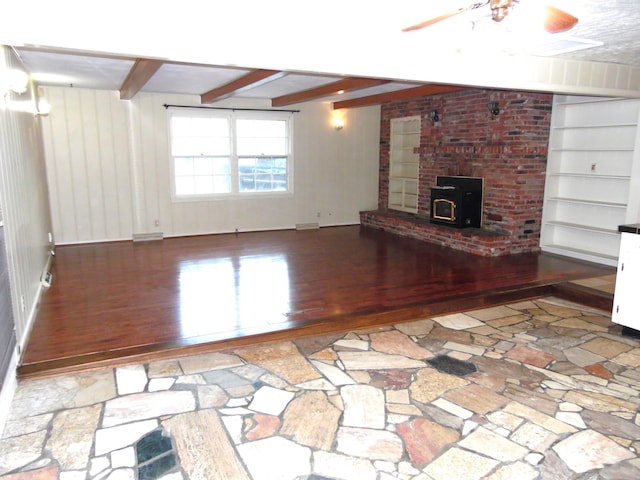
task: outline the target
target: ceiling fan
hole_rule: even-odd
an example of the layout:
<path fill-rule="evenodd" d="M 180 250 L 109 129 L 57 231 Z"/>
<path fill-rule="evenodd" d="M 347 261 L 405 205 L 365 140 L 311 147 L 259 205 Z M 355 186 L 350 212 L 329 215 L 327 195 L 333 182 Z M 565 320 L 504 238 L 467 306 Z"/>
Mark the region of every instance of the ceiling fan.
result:
<path fill-rule="evenodd" d="M 500 22 L 506 18 L 510 12 L 521 0 L 489 0 L 481 2 L 474 3 L 456 10 L 450 11 L 417 24 L 402 29 L 403 33 L 424 28 L 462 13 L 473 10 L 480 9 L 488 5 L 491 11 L 491 18 L 496 22 Z M 544 5 L 545 11 L 543 23 L 544 29 L 550 33 L 557 33 L 567 31 L 577 24 L 578 18 L 558 8 L 551 5 Z"/>

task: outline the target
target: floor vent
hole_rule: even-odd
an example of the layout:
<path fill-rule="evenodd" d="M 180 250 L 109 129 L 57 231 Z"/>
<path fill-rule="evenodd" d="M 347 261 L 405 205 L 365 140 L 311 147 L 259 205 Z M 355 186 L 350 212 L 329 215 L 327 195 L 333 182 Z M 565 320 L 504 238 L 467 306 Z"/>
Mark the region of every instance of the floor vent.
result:
<path fill-rule="evenodd" d="M 162 240 L 163 238 L 163 232 L 150 232 L 152 233 L 147 233 L 133 234 L 133 241 L 135 242 L 146 241 L 151 241 Z"/>
<path fill-rule="evenodd" d="M 306 230 L 319 229 L 319 225 L 316 221 L 311 223 L 302 223 L 296 224 L 296 230 Z"/>

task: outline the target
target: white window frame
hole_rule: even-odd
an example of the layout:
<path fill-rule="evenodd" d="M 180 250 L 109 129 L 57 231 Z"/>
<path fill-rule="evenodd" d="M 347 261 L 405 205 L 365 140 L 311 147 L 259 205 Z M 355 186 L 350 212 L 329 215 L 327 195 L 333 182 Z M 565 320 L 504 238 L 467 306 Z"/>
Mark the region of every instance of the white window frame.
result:
<path fill-rule="evenodd" d="M 167 117 L 168 131 L 171 199 L 175 202 L 209 201 L 213 200 L 236 199 L 252 197 L 281 197 L 292 196 L 294 191 L 293 129 L 293 112 L 283 111 L 244 110 L 204 108 L 200 109 L 182 108 L 169 109 Z M 172 117 L 190 117 L 223 118 L 228 119 L 230 146 L 230 174 L 231 192 L 187 195 L 176 195 L 176 186 L 175 158 L 172 154 L 172 145 L 173 137 L 171 129 L 171 121 Z M 239 156 L 237 152 L 236 119 L 277 120 L 286 121 L 287 135 L 287 190 L 281 191 L 239 191 Z"/>

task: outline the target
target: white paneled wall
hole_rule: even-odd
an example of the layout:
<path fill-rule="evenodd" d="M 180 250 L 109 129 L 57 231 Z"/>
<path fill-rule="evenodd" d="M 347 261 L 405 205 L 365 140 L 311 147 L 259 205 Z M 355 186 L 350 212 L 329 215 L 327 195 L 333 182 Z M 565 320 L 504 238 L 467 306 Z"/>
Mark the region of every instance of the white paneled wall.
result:
<path fill-rule="evenodd" d="M 120 102 L 118 92 L 65 88 L 46 88 L 45 92 L 52 109 L 49 117 L 43 120 L 43 134 L 51 200 L 51 207 L 56 243 L 130 239 L 132 230 L 132 213 L 131 182 L 127 128 L 127 102 Z"/>
<path fill-rule="evenodd" d="M 14 319 L 18 344 L 23 346 L 31 324 L 34 319 L 37 306 L 42 290 L 40 279 L 48 264 L 50 248 L 49 235 L 51 228 L 48 200 L 46 174 L 38 116 L 34 116 L 35 105 L 33 88 L 20 95 L 0 91 L 0 173 L 0 202 L 2 206 L 9 278 Z M 0 79 L 7 69 L 25 70 L 23 65 L 10 48 L 0 46 Z"/>
<path fill-rule="evenodd" d="M 56 243 L 72 243 L 130 239 L 133 235 L 160 232 L 167 236 L 294 228 L 296 224 L 317 222 L 322 226 L 359 223 L 359 211 L 377 207 L 380 107 L 364 107 L 346 112 L 345 127 L 340 132 L 332 128 L 330 104 L 317 102 L 292 106 L 301 111 L 294 114 L 294 193 L 289 196 L 189 202 L 171 201 L 167 111 L 163 104 L 198 105 L 199 97 L 179 95 L 139 94 L 130 101 L 120 101 L 117 92 L 55 87 L 46 87 L 46 94 L 52 108 L 50 116 L 44 120 L 44 136 Z M 265 100 L 229 101 L 216 106 L 244 108 L 265 108 L 269 104 Z"/>

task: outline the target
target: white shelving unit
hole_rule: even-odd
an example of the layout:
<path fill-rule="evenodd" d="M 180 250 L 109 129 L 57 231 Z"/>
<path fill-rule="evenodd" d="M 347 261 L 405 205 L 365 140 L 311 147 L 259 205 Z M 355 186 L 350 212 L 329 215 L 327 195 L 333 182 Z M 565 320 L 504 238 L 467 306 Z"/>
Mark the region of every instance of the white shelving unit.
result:
<path fill-rule="evenodd" d="M 541 234 L 541 250 L 613 266 L 617 265 L 620 243 L 619 224 L 638 223 L 640 212 L 640 100 L 556 95 L 554 99 Z"/>
<path fill-rule="evenodd" d="M 418 212 L 418 192 L 419 158 L 418 148 L 420 144 L 420 115 L 391 119 L 390 152 L 389 190 L 388 208 L 413 213 Z"/>

